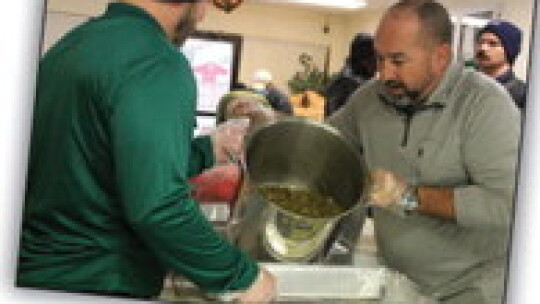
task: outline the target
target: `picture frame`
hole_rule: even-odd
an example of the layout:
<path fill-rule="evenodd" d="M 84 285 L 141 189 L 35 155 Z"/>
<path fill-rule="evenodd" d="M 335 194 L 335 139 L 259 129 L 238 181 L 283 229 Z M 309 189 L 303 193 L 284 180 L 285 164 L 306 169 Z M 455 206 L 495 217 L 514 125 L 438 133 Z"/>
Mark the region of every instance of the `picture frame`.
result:
<path fill-rule="evenodd" d="M 215 116 L 220 98 L 231 90 L 238 81 L 243 39 L 241 35 L 220 32 L 204 31 L 196 31 L 194 34 L 190 35 L 180 50 L 187 58 L 194 72 L 197 83 L 197 116 Z"/>

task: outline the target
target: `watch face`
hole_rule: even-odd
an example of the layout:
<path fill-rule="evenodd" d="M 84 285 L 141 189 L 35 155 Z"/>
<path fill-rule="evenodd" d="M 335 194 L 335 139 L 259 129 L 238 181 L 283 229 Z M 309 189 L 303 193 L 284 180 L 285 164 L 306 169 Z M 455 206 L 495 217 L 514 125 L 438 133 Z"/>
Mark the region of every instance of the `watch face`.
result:
<path fill-rule="evenodd" d="M 406 193 L 402 201 L 403 202 L 403 206 L 406 211 L 410 211 L 416 209 L 418 205 L 418 199 L 416 193 L 416 188 L 412 186 Z"/>
<path fill-rule="evenodd" d="M 416 209 L 418 205 L 418 201 L 416 193 L 416 189 L 415 187 L 411 187 L 403 194 L 402 198 L 397 201 L 395 205 L 395 211 L 401 215 L 407 215 L 412 211 Z"/>

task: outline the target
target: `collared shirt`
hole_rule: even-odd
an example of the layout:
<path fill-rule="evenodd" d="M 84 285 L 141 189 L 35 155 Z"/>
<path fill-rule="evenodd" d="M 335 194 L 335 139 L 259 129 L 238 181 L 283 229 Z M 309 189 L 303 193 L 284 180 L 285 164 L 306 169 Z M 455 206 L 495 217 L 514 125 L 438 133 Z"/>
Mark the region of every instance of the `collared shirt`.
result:
<path fill-rule="evenodd" d="M 215 292 L 244 289 L 254 281 L 258 271 L 256 263 L 220 237 L 206 220 L 192 197 L 187 178 L 214 163 L 210 138 L 194 139 L 196 87 L 194 78 L 186 58 L 169 42 L 159 24 L 141 8 L 121 3 L 112 3 L 103 16 L 93 19 L 67 34 L 45 55 L 40 65 L 37 95 L 35 105 L 27 188 L 17 281 L 19 286 L 86 292 L 98 292 L 146 297 L 159 295 L 166 271 L 172 271 L 189 278 L 204 290 Z"/>
<path fill-rule="evenodd" d="M 492 79 L 478 72 L 451 65 L 437 88 L 430 96 L 425 105 L 439 105 L 416 113 L 409 119 L 393 106 L 381 100 L 379 82 L 375 79 L 361 87 L 351 98 L 347 104 L 328 120 L 363 154 L 368 170 L 379 168 L 393 171 L 415 185 L 454 187 L 457 220 L 453 221 L 421 215 L 402 216 L 382 209 L 376 209 L 374 214 L 376 237 L 379 251 L 386 264 L 404 273 L 421 287 L 423 291 L 441 298 L 469 287 L 483 276 L 489 268 L 502 268 L 506 257 L 512 212 L 516 165 L 520 132 L 519 112 L 504 89 Z"/>

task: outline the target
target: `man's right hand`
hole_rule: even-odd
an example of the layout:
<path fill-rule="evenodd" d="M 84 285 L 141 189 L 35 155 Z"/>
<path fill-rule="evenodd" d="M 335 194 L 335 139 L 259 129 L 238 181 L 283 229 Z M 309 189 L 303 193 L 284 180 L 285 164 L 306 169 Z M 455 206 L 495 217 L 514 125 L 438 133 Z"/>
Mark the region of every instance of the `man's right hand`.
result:
<path fill-rule="evenodd" d="M 391 171 L 380 169 L 376 169 L 370 173 L 370 183 L 368 189 L 368 195 L 369 203 L 376 207 L 387 208 L 397 203 L 397 201 L 401 199 L 406 191 L 408 186 L 406 181 L 395 173 Z"/>
<path fill-rule="evenodd" d="M 277 295 L 276 281 L 274 276 L 269 272 L 261 267 L 258 274 L 257 278 L 253 284 L 246 290 L 242 292 L 239 292 L 236 298 L 240 303 L 268 303 L 276 299 Z"/>

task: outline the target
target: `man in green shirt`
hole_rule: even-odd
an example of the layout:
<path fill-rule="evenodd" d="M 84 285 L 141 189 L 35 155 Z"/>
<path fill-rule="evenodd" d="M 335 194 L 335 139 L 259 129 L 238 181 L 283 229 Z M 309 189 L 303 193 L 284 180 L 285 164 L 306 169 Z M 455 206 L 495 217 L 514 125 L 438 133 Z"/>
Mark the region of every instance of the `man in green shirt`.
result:
<path fill-rule="evenodd" d="M 175 44 L 181 44 L 205 14 L 206 0 L 127 0 L 110 4 L 104 15 L 91 20 L 67 34 L 46 54 L 40 64 L 31 146 L 17 280 L 18 286 L 141 297 L 154 297 L 160 293 L 165 273 L 171 271 L 181 274 L 209 293 L 232 293 L 241 301 L 270 301 L 275 293 L 275 281 L 271 275 L 217 234 L 202 214 L 197 203 L 191 198 L 188 178 L 213 165 L 215 159 L 223 158 L 222 151 L 236 148 L 219 136 L 192 138 L 195 121 L 196 87 L 194 77 L 185 57 L 177 51 Z"/>

